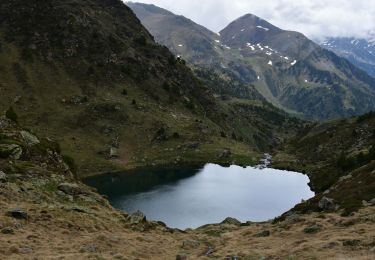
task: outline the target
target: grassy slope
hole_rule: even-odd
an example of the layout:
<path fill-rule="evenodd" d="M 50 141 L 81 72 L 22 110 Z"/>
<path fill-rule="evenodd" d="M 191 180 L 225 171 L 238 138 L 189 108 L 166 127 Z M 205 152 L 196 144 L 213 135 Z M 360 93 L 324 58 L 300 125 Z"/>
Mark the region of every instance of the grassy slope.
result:
<path fill-rule="evenodd" d="M 374 134 L 375 124 L 375 118 L 373 114 L 368 114 L 361 117 L 329 122 L 308 127 L 293 139 L 286 143 L 282 150 L 278 151 L 275 157 L 275 167 L 298 170 L 305 172 L 309 175 L 311 182 L 311 186 L 317 195 L 313 200 L 296 207 L 300 210 L 306 210 L 317 209 L 317 203 L 319 199 L 325 196 L 335 199 L 340 206 L 350 211 L 357 209 L 363 205 L 362 201 L 368 201 L 375 198 L 375 176 L 374 172 L 375 168 L 373 152 L 371 149 L 375 144 L 375 138 Z"/>

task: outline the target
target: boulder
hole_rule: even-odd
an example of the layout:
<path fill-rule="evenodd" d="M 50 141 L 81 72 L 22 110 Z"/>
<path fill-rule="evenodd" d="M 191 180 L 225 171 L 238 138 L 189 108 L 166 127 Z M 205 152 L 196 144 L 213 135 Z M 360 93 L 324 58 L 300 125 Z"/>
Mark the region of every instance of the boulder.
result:
<path fill-rule="evenodd" d="M 199 241 L 191 240 L 184 240 L 182 244 L 182 248 L 187 250 L 191 249 L 195 249 L 199 247 L 200 246 L 200 242 Z"/>
<path fill-rule="evenodd" d="M 14 208 L 16 209 L 11 209 L 6 212 L 6 215 L 10 217 L 12 217 L 16 219 L 23 219 L 27 220 L 28 219 L 28 215 L 27 212 L 22 209 L 18 208 Z"/>
<path fill-rule="evenodd" d="M 289 212 L 291 213 L 287 213 L 285 217 L 284 224 L 290 225 L 293 224 L 304 221 L 305 220 L 301 217 L 302 216 L 294 212 Z"/>
<path fill-rule="evenodd" d="M 317 233 L 318 232 L 322 229 L 322 226 L 318 224 L 314 224 L 314 225 L 309 226 L 304 229 L 304 232 L 309 234 L 313 233 Z"/>
<path fill-rule="evenodd" d="M 374 198 L 370 200 L 369 203 L 373 206 L 375 206 L 375 198 Z"/>
<path fill-rule="evenodd" d="M 18 249 L 18 253 L 23 254 L 29 254 L 33 252 L 33 249 L 29 247 L 21 247 Z"/>
<path fill-rule="evenodd" d="M 354 240 L 347 240 L 343 241 L 343 246 L 350 247 L 355 247 L 360 245 L 361 243 L 361 241 L 356 239 L 352 239 Z"/>
<path fill-rule="evenodd" d="M 27 145 L 32 146 L 32 145 L 39 144 L 40 142 L 38 138 L 30 133 L 26 131 L 21 131 L 20 133 L 23 139 Z"/>
<path fill-rule="evenodd" d="M 241 225 L 241 222 L 238 220 L 234 218 L 229 217 L 227 218 L 223 221 L 222 220 L 221 224 L 229 224 L 239 226 Z"/>
<path fill-rule="evenodd" d="M 6 182 L 7 178 L 6 174 L 2 171 L 0 171 L 0 184 L 2 182 Z"/>
<path fill-rule="evenodd" d="M 338 182 L 341 182 L 349 179 L 353 177 L 351 174 L 350 174 L 343 176 L 339 178 Z"/>
<path fill-rule="evenodd" d="M 113 147 L 111 147 L 109 151 L 109 157 L 112 159 L 117 158 L 119 157 L 118 150 L 117 148 Z"/>
<path fill-rule="evenodd" d="M 0 157 L 5 158 L 13 158 L 11 159 L 19 160 L 22 155 L 22 149 L 19 145 L 15 144 L 0 144 Z"/>
<path fill-rule="evenodd" d="M 3 234 L 14 234 L 14 230 L 10 227 L 6 227 L 2 229 L 1 232 Z"/>
<path fill-rule="evenodd" d="M 230 156 L 232 155 L 230 154 L 232 154 L 230 149 L 228 148 L 226 148 L 220 153 L 219 158 L 226 158 Z"/>
<path fill-rule="evenodd" d="M 83 190 L 81 189 L 79 185 L 75 184 L 67 183 L 62 183 L 58 185 L 58 190 L 59 190 L 65 193 L 65 194 L 72 195 L 72 196 L 77 195 L 84 194 Z"/>
<path fill-rule="evenodd" d="M 265 230 L 261 232 L 254 235 L 254 237 L 269 237 L 271 234 L 269 230 Z"/>
<path fill-rule="evenodd" d="M 135 225 L 140 224 L 144 222 L 146 222 L 146 216 L 140 211 L 136 211 L 136 212 L 128 216 L 127 220 L 131 223 L 129 224 Z"/>
<path fill-rule="evenodd" d="M 321 208 L 323 210 L 335 210 L 337 206 L 334 201 L 333 199 L 329 198 L 324 196 L 319 202 L 318 204 L 319 208 Z"/>

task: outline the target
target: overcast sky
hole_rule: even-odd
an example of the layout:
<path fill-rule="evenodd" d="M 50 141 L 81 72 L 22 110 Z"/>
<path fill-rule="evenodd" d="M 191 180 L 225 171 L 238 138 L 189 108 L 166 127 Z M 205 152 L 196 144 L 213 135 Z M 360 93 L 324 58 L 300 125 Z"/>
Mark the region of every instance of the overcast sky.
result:
<path fill-rule="evenodd" d="M 230 22 L 247 13 L 252 13 L 266 20 L 283 29 L 299 31 L 314 39 L 321 39 L 327 36 L 348 36 L 365 37 L 369 31 L 375 31 L 375 0 L 140 0 L 137 2 L 151 3 L 171 11 L 177 14 L 183 15 L 204 26 L 216 32 L 220 31 Z"/>

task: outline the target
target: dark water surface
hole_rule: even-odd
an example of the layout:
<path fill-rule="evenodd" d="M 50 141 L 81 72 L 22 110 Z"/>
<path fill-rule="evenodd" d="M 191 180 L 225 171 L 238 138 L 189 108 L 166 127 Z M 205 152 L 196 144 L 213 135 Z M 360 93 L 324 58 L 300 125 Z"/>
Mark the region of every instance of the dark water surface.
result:
<path fill-rule="evenodd" d="M 110 201 L 113 206 L 131 213 L 140 209 L 149 219 L 162 221 L 171 227 L 182 228 L 195 228 L 205 224 L 222 222 L 228 216 L 236 218 L 243 222 L 248 221 L 265 221 L 278 216 L 290 209 L 302 200 L 311 198 L 314 194 L 307 185 L 309 181 L 308 177 L 300 173 L 276 170 L 267 168 L 262 170 L 251 167 L 244 168 L 233 166 L 227 168 L 212 164 L 208 164 L 202 169 L 167 170 L 151 171 L 106 175 L 88 179 L 86 183 L 97 188 L 100 193 L 108 196 Z"/>

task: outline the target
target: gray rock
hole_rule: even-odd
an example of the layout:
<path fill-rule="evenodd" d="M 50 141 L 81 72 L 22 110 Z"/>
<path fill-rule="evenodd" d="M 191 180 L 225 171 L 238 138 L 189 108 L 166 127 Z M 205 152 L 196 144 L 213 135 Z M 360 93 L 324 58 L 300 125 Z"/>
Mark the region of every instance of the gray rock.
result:
<path fill-rule="evenodd" d="M 375 206 L 375 198 L 374 198 L 370 200 L 369 203 L 373 206 Z"/>
<path fill-rule="evenodd" d="M 0 144 L 0 157 L 5 158 L 13 158 L 11 159 L 19 160 L 22 155 L 22 149 L 19 145 L 15 144 Z"/>
<path fill-rule="evenodd" d="M 90 253 L 94 253 L 98 251 L 98 249 L 96 245 L 92 244 L 87 244 L 89 245 L 84 245 L 80 250 L 81 253 L 85 253 L 83 252 Z"/>
<path fill-rule="evenodd" d="M 352 240 L 347 240 L 343 241 L 343 246 L 350 247 L 352 247 L 359 246 L 361 242 L 362 241 L 354 239 Z"/>
<path fill-rule="evenodd" d="M 362 205 L 365 207 L 371 206 L 372 204 L 366 201 L 367 200 L 362 200 Z"/>
<path fill-rule="evenodd" d="M 341 177 L 340 177 L 338 181 L 341 182 L 345 180 L 349 179 L 353 177 L 351 174 L 348 174 L 348 175 Z"/>
<path fill-rule="evenodd" d="M 7 178 L 6 174 L 2 171 L 0 171 L 0 182 L 6 182 Z"/>
<path fill-rule="evenodd" d="M 230 217 L 226 218 L 223 222 L 222 220 L 221 224 L 229 224 L 239 226 L 241 225 L 241 222 L 238 220 L 234 218 Z"/>
<path fill-rule="evenodd" d="M 198 142 L 194 142 L 186 144 L 185 148 L 186 147 L 188 149 L 197 149 L 200 145 L 200 143 Z"/>
<path fill-rule="evenodd" d="M 226 148 L 220 153 L 219 158 L 226 158 L 230 156 L 232 155 L 230 154 L 232 154 L 230 149 L 228 148 Z"/>
<path fill-rule="evenodd" d="M 337 206 L 334 202 L 334 200 L 330 198 L 324 196 L 319 202 L 318 204 L 319 208 L 323 209 L 324 210 L 335 210 Z"/>
<path fill-rule="evenodd" d="M 307 226 L 304 230 L 304 232 L 309 234 L 316 233 L 320 231 L 321 231 L 322 227 L 322 226 L 318 224 L 313 224 L 315 225 L 312 225 L 308 227 Z"/>
<path fill-rule="evenodd" d="M 82 189 L 76 184 L 66 183 L 62 183 L 58 185 L 58 189 L 66 194 L 71 195 L 79 195 L 84 193 Z"/>
<path fill-rule="evenodd" d="M 265 230 L 261 232 L 254 235 L 254 237 L 269 237 L 271 233 L 269 232 L 271 231 Z"/>
<path fill-rule="evenodd" d="M 2 229 L 1 232 L 3 234 L 14 234 L 14 230 L 13 229 L 9 227 L 6 227 Z"/>
<path fill-rule="evenodd" d="M 326 248 L 331 249 L 336 247 L 340 245 L 338 242 L 329 242 L 329 243 L 323 246 L 323 248 Z"/>
<path fill-rule="evenodd" d="M 20 247 L 18 250 L 19 253 L 22 254 L 29 254 L 33 252 L 33 249 L 29 247 Z"/>
<path fill-rule="evenodd" d="M 128 216 L 127 220 L 131 223 L 129 224 L 135 225 L 140 224 L 144 222 L 146 222 L 146 216 L 140 211 L 136 211 L 136 212 Z"/>
<path fill-rule="evenodd" d="M 182 246 L 182 248 L 187 250 L 191 249 L 195 249 L 199 247 L 200 246 L 200 242 L 199 241 L 191 240 L 184 240 Z"/>
<path fill-rule="evenodd" d="M 305 220 L 301 217 L 302 216 L 296 213 L 292 212 L 290 213 L 288 213 L 285 218 L 284 223 L 288 225 L 297 223 Z"/>
<path fill-rule="evenodd" d="M 113 147 L 111 147 L 109 151 L 109 157 L 112 159 L 117 158 L 119 157 L 118 150 L 117 148 Z"/>
<path fill-rule="evenodd" d="M 11 217 L 18 219 L 23 219 L 27 220 L 28 219 L 28 215 L 27 212 L 22 209 L 18 208 L 14 208 L 16 209 L 11 209 L 6 212 L 6 215 L 10 217 Z"/>
<path fill-rule="evenodd" d="M 38 138 L 30 133 L 26 131 L 21 131 L 20 133 L 22 137 L 26 143 L 27 145 L 31 146 L 37 144 L 41 143 L 40 142 Z"/>
<path fill-rule="evenodd" d="M 76 205 L 72 205 L 74 206 L 66 207 L 65 208 L 66 210 L 80 213 L 90 213 L 83 207 L 78 206 Z"/>

